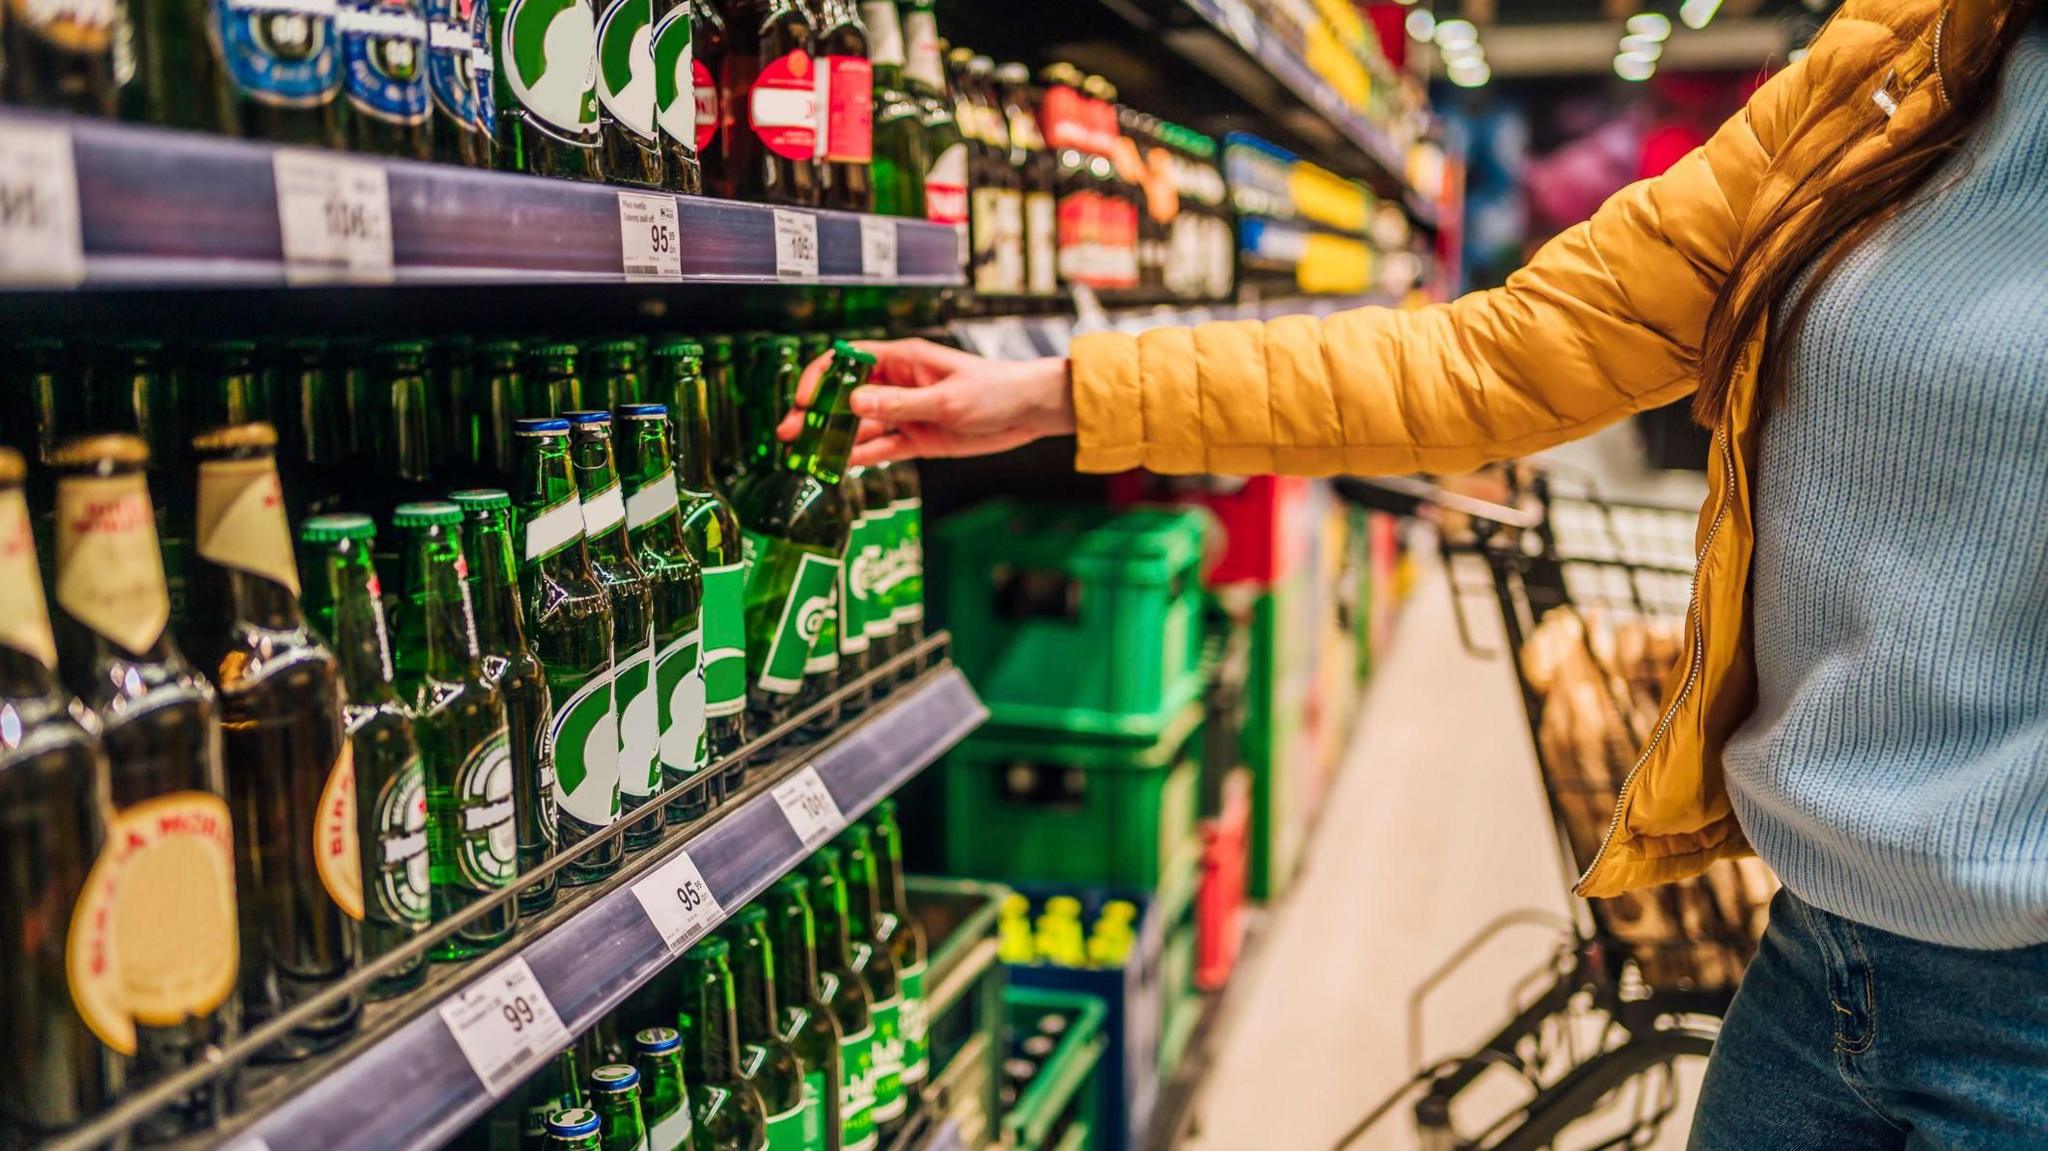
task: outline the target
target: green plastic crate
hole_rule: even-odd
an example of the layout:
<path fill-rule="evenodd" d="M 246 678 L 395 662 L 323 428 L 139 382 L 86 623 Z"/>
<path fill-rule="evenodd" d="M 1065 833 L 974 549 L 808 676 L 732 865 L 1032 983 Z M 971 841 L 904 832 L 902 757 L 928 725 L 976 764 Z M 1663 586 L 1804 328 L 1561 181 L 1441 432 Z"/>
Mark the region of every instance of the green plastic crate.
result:
<path fill-rule="evenodd" d="M 1303 637 L 1314 625 L 1303 618 L 1310 595 L 1300 574 L 1258 597 L 1252 614 L 1250 664 L 1246 681 L 1242 753 L 1252 773 L 1252 805 L 1248 892 L 1254 900 L 1271 900 L 1283 893 L 1298 863 L 1308 813 L 1302 810 L 1297 777 L 1301 775 L 1307 691 L 1313 671 Z"/>
<path fill-rule="evenodd" d="M 1208 517 L 1198 509 L 1128 508 L 993 501 L 945 520 L 935 533 L 944 558 L 946 620 L 953 637 L 952 657 L 972 681 L 996 724 L 1129 738 L 1154 738 L 1201 692 L 1202 612 L 1199 572 Z"/>
<path fill-rule="evenodd" d="M 972 881 L 911 875 L 905 878 L 910 910 L 927 936 L 929 961 L 925 982 L 932 1070 L 916 1104 L 936 1125 L 951 1123 L 970 1147 L 981 1147 L 992 1141 L 999 1124 L 998 1079 L 1001 1060 L 1002 1003 L 1007 985 L 1007 969 L 996 960 L 995 930 L 1001 903 L 1012 893 L 1007 887 Z"/>
<path fill-rule="evenodd" d="M 1165 732 L 1149 743 L 1085 739 L 1012 729 L 981 729 L 947 755 L 945 766 L 947 866 L 954 873 L 1025 882 L 1055 882 L 1153 889 L 1188 850 L 1196 829 L 1204 708 L 1198 701 L 1185 706 Z"/>
<path fill-rule="evenodd" d="M 1186 918 L 1171 929 L 1162 952 L 1159 981 L 1161 992 L 1161 1031 L 1158 1058 L 1161 1083 L 1171 1080 L 1178 1068 L 1201 1012 L 1200 994 L 1194 980 L 1197 945 L 1197 927 L 1191 906 Z"/>
<path fill-rule="evenodd" d="M 1037 1020 L 1048 1013 L 1062 1016 L 1066 1021 L 1056 1047 L 1002 1120 L 1005 1151 L 1092 1151 L 1101 1144 L 1096 1072 L 1109 1043 L 1102 1030 L 1106 1009 L 1101 998 L 1081 993 L 1012 986 L 1005 993 L 1006 1022 L 1013 1033 L 1035 1028 Z"/>

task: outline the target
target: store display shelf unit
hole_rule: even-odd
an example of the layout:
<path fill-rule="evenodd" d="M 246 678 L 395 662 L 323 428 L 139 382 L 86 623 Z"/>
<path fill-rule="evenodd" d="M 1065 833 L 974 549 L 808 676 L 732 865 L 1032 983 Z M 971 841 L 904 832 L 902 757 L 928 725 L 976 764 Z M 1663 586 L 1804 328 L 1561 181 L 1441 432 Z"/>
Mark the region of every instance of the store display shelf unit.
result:
<path fill-rule="evenodd" d="M 218 1128 L 185 1142 L 235 1151 L 347 1151 L 440 1146 L 489 1108 L 497 1098 L 467 1057 L 442 1009 L 523 963 L 571 1036 L 587 1029 L 696 941 L 806 858 L 818 843 L 889 795 L 983 722 L 987 714 L 964 677 L 946 658 L 950 638 L 939 632 L 758 738 L 735 754 L 754 757 L 744 788 L 698 821 L 672 828 L 657 846 L 629 858 L 615 875 L 589 887 L 562 888 L 557 906 L 526 923 L 509 946 L 466 962 L 433 965 L 423 988 L 367 1007 L 358 1034 L 334 1051 L 297 1063 L 252 1069 L 243 1079 L 240 1111 Z M 159 1082 L 43 1151 L 86 1151 L 114 1140 L 152 1112 L 206 1082 L 233 1075 L 292 1025 L 328 1009 L 335 998 L 359 992 L 411 952 L 423 952 L 494 904 L 478 903 L 289 1013 L 247 1033 L 203 1064 Z M 673 890 L 686 856 L 714 903 L 680 937 L 666 940 L 636 888 Z M 785 742 L 813 717 L 914 667 L 923 671 L 824 741 L 792 748 Z M 806 842 L 775 792 L 784 780 L 814 770 L 837 808 Z M 537 1046 L 517 1069 L 499 1078 L 502 1092 L 555 1053 Z M 545 869 L 558 870 L 572 858 L 565 853 Z M 624 833 L 622 819 L 605 836 Z"/>
<path fill-rule="evenodd" d="M 12 139 L 0 158 L 0 179 L 31 183 L 53 215 L 37 246 L 50 257 L 17 268 L 0 253 L 0 287 L 223 288 L 309 283 L 484 284 L 533 285 L 577 283 L 788 284 L 944 287 L 964 282 L 956 229 L 919 220 L 737 202 L 658 191 L 269 144 L 84 118 L 10 110 L 0 113 L 0 136 Z M 325 228 L 321 180 L 345 172 L 336 204 L 354 212 L 353 234 L 334 240 L 307 235 Z M 280 211 L 280 185 L 289 179 L 298 193 L 291 211 Z M 665 203 L 675 207 L 673 234 L 644 235 L 666 220 Z"/>

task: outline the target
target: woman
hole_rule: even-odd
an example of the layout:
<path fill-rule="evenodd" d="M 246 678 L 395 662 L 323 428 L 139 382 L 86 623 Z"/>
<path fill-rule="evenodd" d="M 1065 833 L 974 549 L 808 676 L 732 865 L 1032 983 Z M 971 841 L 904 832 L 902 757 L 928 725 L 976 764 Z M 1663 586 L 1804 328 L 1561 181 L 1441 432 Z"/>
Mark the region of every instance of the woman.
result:
<path fill-rule="evenodd" d="M 1694 1148 L 2048 1147 L 2048 18 L 2048 0 L 1850 0 L 1802 59 L 1779 72 L 1710 141 L 1660 177 L 1631 186 L 1538 253 L 1505 287 L 1416 312 L 1382 310 L 1076 339 L 1069 359 L 1003 365 L 920 342 L 880 345 L 876 383 L 853 396 L 866 425 L 856 461 L 1000 451 L 1040 436 L 1077 433 L 1081 469 L 1211 473 L 1451 472 L 1544 448 L 1685 395 L 1715 437 L 1687 649 L 1666 690 L 1666 713 L 1623 788 L 1616 825 L 1577 887 L 1590 898 L 1678 879 L 1754 847 L 1785 881 L 1768 933 L 1724 1024 L 1694 1123 Z"/>

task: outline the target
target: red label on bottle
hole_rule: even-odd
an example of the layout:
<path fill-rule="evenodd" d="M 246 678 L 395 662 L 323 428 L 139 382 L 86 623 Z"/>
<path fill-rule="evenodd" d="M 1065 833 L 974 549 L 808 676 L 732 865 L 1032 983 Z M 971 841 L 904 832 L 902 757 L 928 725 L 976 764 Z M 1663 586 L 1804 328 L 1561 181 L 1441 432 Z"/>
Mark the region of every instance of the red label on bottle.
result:
<path fill-rule="evenodd" d="M 776 155 L 793 160 L 814 159 L 817 140 L 817 80 L 811 55 L 797 49 L 769 63 L 761 70 L 748 96 L 749 123 L 764 145 Z"/>
<path fill-rule="evenodd" d="M 1082 149 L 1086 142 L 1086 132 L 1081 121 L 1084 113 L 1083 99 L 1078 91 L 1068 86 L 1058 85 L 1048 89 L 1042 101 L 1039 116 L 1042 135 L 1049 147 L 1055 150 Z"/>
<path fill-rule="evenodd" d="M 691 63 L 694 87 L 695 147 L 701 154 L 716 137 L 719 125 L 719 92 L 717 84 L 702 60 L 693 58 Z"/>
<path fill-rule="evenodd" d="M 872 163 L 872 67 L 868 58 L 836 55 L 826 58 L 829 81 L 826 151 L 826 158 L 832 162 Z"/>
<path fill-rule="evenodd" d="M 927 218 L 935 222 L 950 224 L 965 224 L 969 219 L 968 186 L 968 162 L 964 143 L 953 143 L 931 165 L 925 179 Z"/>

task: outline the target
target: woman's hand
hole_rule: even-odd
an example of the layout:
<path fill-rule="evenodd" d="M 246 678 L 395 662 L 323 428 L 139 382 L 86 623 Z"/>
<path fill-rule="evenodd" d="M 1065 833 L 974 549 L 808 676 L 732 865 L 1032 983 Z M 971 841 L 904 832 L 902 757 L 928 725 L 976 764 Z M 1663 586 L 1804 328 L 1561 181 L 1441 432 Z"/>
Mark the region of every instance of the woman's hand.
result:
<path fill-rule="evenodd" d="M 852 464 L 859 467 L 899 459 L 980 455 L 1008 450 L 1042 437 L 1074 433 L 1075 418 L 1065 358 L 1045 358 L 1024 362 L 996 361 L 920 339 L 861 343 L 856 346 L 878 357 L 867 385 L 854 391 L 851 410 L 862 419 Z M 801 423 L 800 410 L 810 402 L 830 356 L 809 363 L 798 386 L 796 410 L 788 414 L 777 429 L 781 440 L 793 440 Z"/>

